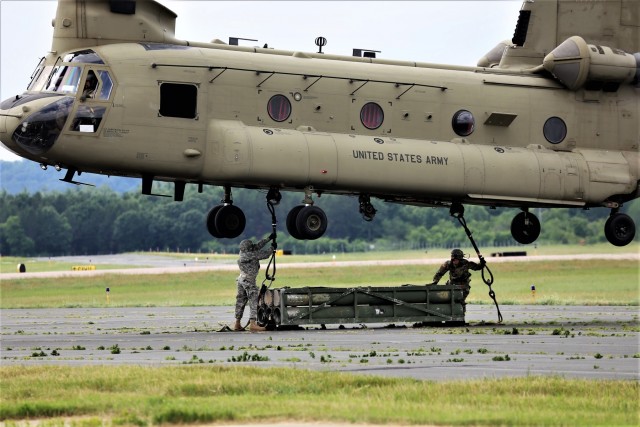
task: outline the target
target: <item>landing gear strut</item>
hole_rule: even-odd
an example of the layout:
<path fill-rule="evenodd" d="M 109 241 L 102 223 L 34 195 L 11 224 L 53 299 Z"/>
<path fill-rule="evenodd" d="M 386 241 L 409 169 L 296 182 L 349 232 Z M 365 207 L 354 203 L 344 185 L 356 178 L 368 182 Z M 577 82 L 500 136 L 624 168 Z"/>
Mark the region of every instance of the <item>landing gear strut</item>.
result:
<path fill-rule="evenodd" d="M 605 236 L 612 245 L 619 246 L 624 246 L 630 243 L 634 238 L 636 229 L 635 224 L 632 218 L 626 214 L 619 213 L 617 208 L 612 210 L 611 213 L 605 224 L 604 228 Z"/>
<path fill-rule="evenodd" d="M 514 239 L 521 244 L 531 244 L 539 237 L 541 226 L 540 228 L 540 223 L 536 216 L 526 210 L 525 210 L 514 217 L 511 224 L 511 232 Z"/>
<path fill-rule="evenodd" d="M 369 222 L 373 220 L 376 214 L 376 210 L 370 201 L 370 196 L 362 193 L 359 197 L 359 211 L 365 221 Z"/>
<path fill-rule="evenodd" d="M 246 219 L 242 210 L 233 204 L 230 187 L 226 186 L 224 188 L 225 194 L 221 204 L 214 207 L 210 210 L 207 216 L 207 228 L 210 234 L 216 238 L 234 238 L 239 236 L 244 230 L 246 223 Z"/>
<path fill-rule="evenodd" d="M 305 190 L 305 198 L 302 205 L 294 207 L 289 213 L 286 220 L 287 230 L 291 236 L 299 240 L 314 240 L 319 238 L 325 233 L 328 223 L 326 215 L 322 209 L 313 205 L 313 201 L 311 198 L 312 188 L 308 186 Z"/>

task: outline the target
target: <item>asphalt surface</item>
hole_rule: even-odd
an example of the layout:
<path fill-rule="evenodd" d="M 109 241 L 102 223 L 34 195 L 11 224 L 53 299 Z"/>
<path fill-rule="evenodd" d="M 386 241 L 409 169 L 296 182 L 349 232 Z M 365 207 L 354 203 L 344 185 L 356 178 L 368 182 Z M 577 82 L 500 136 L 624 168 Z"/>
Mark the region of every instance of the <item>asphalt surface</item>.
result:
<path fill-rule="evenodd" d="M 94 308 L 64 309 L 1 309 L 1 365 L 107 365 L 130 364 L 155 366 L 197 363 L 284 367 L 433 380 L 449 380 L 494 377 L 514 377 L 530 375 L 559 375 L 567 378 L 640 380 L 640 324 L 638 307 L 550 306 L 501 306 L 504 322 L 498 325 L 495 307 L 487 305 L 468 305 L 467 325 L 458 327 L 414 327 L 410 324 L 384 325 L 327 325 L 327 330 L 314 327 L 308 329 L 257 333 L 243 332 L 216 332 L 233 318 L 232 307 Z M 237 361 L 249 358 L 254 361 Z"/>
<path fill-rule="evenodd" d="M 159 366 L 191 363 L 242 364 L 266 367 L 285 367 L 435 380 L 534 375 L 560 375 L 566 377 L 640 380 L 640 314 L 637 307 L 529 306 L 501 306 L 504 322 L 498 325 L 494 305 L 467 305 L 467 326 L 453 327 L 448 326 L 415 328 L 410 324 L 327 325 L 327 329 L 312 326 L 306 329 L 258 333 L 240 332 L 218 332 L 224 324 L 233 320 L 233 307 L 179 307 L 44 309 L 6 309 L 0 311 L 0 365 L 99 365 L 132 364 Z M 183 260 L 170 257 L 128 254 L 115 256 L 67 257 L 55 259 L 80 264 L 95 264 L 98 270 L 32 273 L 2 273 L 1 279 L 120 274 L 175 274 L 187 271 L 236 270 L 237 263 L 212 261 L 206 258 Z M 278 263 L 278 269 L 364 265 L 438 264 L 443 260 L 425 258 L 416 260 L 354 261 L 332 261 L 321 263 Z M 552 259 L 627 259 L 640 262 L 640 253 L 517 257 L 518 262 Z M 138 267 L 115 270 L 100 270 L 102 264 L 128 265 Z M 488 258 L 491 263 L 517 260 L 513 258 Z M 249 358 L 254 361 L 236 361 Z"/>

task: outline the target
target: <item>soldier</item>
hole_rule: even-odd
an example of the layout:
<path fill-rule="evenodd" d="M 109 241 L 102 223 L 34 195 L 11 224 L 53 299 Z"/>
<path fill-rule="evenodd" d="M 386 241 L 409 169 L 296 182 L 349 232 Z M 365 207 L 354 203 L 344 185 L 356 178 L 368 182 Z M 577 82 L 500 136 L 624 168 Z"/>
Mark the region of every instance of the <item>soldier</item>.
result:
<path fill-rule="evenodd" d="M 244 240 L 240 243 L 239 248 L 240 249 L 238 263 L 240 271 L 237 281 L 237 292 L 235 312 L 235 320 L 234 331 L 244 330 L 240 322 L 247 302 L 249 302 L 250 312 L 250 331 L 264 331 L 265 327 L 261 327 L 256 323 L 257 313 L 257 302 L 259 291 L 256 284 L 256 278 L 260 268 L 259 260 L 267 258 L 271 256 L 276 247 L 275 240 L 270 248 L 263 248 L 268 242 L 275 239 L 275 235 L 273 232 L 268 238 L 261 240 L 255 244 L 250 240 Z"/>
<path fill-rule="evenodd" d="M 93 71 L 89 71 L 86 78 L 82 96 L 84 99 L 89 98 L 94 98 L 96 92 L 98 81 L 96 76 Z"/>
<path fill-rule="evenodd" d="M 470 279 L 471 275 L 468 270 L 482 270 L 486 263 L 485 264 L 484 258 L 480 257 L 480 264 L 464 259 L 464 253 L 459 249 L 453 249 L 451 252 L 451 260 L 444 262 L 436 273 L 433 279 L 433 284 L 437 284 L 442 277 L 447 272 L 449 272 L 449 279 L 446 284 L 460 285 L 464 285 L 463 297 L 465 301 L 470 291 Z"/>

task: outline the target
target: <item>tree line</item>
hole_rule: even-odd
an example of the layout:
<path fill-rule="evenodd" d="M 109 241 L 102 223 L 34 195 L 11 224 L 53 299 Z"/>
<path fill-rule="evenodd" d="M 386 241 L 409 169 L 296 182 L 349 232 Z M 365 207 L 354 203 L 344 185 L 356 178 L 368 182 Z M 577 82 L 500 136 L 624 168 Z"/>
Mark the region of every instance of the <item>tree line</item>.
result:
<path fill-rule="evenodd" d="M 48 256 L 105 254 L 138 251 L 202 252 L 209 253 L 235 253 L 241 240 L 247 238 L 261 238 L 271 233 L 271 217 L 266 204 L 266 192 L 255 190 L 233 190 L 233 202 L 245 212 L 247 223 L 244 233 L 236 239 L 215 239 L 207 233 L 205 222 L 207 212 L 223 199 L 221 188 L 207 187 L 201 194 L 189 185 L 183 202 L 175 202 L 172 198 L 145 196 L 135 191 L 119 193 L 105 186 L 99 188 L 80 187 L 65 191 L 10 194 L 6 191 L 0 192 L 0 254 L 7 256 Z M 286 230 L 286 216 L 290 209 L 302 201 L 303 193 L 284 193 L 281 203 L 276 207 L 279 248 L 298 254 L 313 253 L 327 253 L 380 250 L 470 247 L 467 236 L 457 220 L 450 216 L 447 209 L 406 206 L 372 200 L 378 212 L 374 220 L 368 223 L 359 216 L 357 197 L 324 195 L 315 198 L 315 203 L 326 212 L 329 222 L 325 236 L 315 241 L 299 241 L 289 236 Z M 542 223 L 542 233 L 537 243 L 543 244 L 604 242 L 603 225 L 609 213 L 608 209 L 534 209 Z M 465 217 L 474 238 L 482 246 L 517 246 L 510 233 L 510 221 L 519 210 L 513 209 L 466 206 Z M 640 218 L 640 204 L 637 200 L 625 207 L 625 211 L 634 218 Z M 172 195 L 173 185 L 160 184 L 154 191 Z"/>

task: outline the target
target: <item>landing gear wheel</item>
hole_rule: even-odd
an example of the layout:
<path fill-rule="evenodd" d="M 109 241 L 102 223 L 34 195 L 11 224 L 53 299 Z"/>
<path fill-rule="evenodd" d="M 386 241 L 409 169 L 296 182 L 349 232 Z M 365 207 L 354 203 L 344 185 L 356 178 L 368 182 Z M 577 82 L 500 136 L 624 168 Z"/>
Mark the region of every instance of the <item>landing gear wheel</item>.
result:
<path fill-rule="evenodd" d="M 211 209 L 207 215 L 206 222 L 207 230 L 213 237 L 218 238 L 222 238 L 224 237 L 218 230 L 215 225 L 215 218 L 218 212 L 224 205 L 217 205 Z"/>
<path fill-rule="evenodd" d="M 540 231 L 540 223 L 536 216 L 528 212 L 521 212 L 513 218 L 511 225 L 511 232 L 514 239 L 521 244 L 529 244 L 534 242 L 539 237 Z"/>
<path fill-rule="evenodd" d="M 294 238 L 298 240 L 304 240 L 303 236 L 299 232 L 296 225 L 296 220 L 299 213 L 301 209 L 305 207 L 305 205 L 299 205 L 292 208 L 287 216 L 286 223 L 287 230 L 290 235 Z"/>
<path fill-rule="evenodd" d="M 296 219 L 296 227 L 298 231 L 305 239 L 312 240 L 318 239 L 325 233 L 327 226 L 327 217 L 323 210 L 314 206 L 304 206 L 299 212 Z"/>
<path fill-rule="evenodd" d="M 239 236 L 244 230 L 246 223 L 246 219 L 244 214 L 241 209 L 233 205 L 223 205 L 219 210 L 215 216 L 214 225 L 220 235 L 226 238 L 234 238 Z"/>
<path fill-rule="evenodd" d="M 610 215 L 605 224 L 604 230 L 606 238 L 612 245 L 619 246 L 624 246 L 630 243 L 634 238 L 636 229 L 635 224 L 632 218 L 626 214 L 620 213 L 616 213 L 611 215 Z"/>

